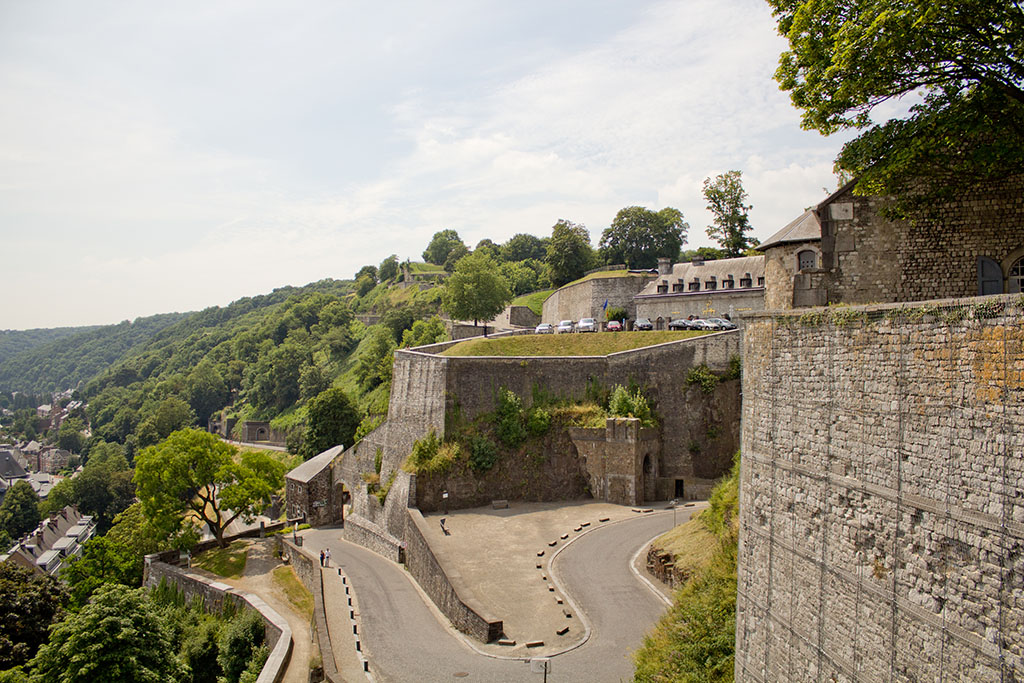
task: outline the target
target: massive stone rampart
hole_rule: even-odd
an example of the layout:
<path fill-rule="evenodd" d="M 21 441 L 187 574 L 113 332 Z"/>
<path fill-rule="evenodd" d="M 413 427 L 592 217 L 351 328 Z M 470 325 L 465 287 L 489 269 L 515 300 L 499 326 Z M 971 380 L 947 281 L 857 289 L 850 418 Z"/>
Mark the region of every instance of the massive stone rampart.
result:
<path fill-rule="evenodd" d="M 926 303 L 755 314 L 747 319 L 744 354 L 740 535 L 735 673 L 737 681 L 1019 680 L 1024 670 L 1024 297 L 1004 296 Z"/>

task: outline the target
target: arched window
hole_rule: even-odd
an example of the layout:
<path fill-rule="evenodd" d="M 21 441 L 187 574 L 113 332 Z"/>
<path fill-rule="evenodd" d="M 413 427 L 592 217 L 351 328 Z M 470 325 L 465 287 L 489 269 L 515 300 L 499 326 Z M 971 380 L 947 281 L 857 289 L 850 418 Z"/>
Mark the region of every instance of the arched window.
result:
<path fill-rule="evenodd" d="M 798 270 L 802 271 L 804 270 L 815 269 L 817 266 L 817 254 L 812 250 L 809 249 L 800 251 L 797 255 L 798 263 Z"/>
<path fill-rule="evenodd" d="M 1021 257 L 1012 264 L 1008 272 L 1007 289 L 1008 293 L 1019 293 L 1024 292 L 1024 257 Z"/>

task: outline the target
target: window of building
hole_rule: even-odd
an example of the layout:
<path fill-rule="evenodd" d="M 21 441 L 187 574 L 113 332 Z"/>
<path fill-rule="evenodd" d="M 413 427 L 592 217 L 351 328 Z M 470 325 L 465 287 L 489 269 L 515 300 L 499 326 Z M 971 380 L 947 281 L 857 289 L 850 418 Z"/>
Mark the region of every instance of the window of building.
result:
<path fill-rule="evenodd" d="M 723 289 L 730 289 L 734 288 L 735 284 L 734 280 L 731 275 L 727 279 L 723 280 Z"/>
<path fill-rule="evenodd" d="M 798 263 L 798 270 L 804 271 L 802 270 L 815 269 L 817 266 L 817 254 L 812 250 L 801 250 L 797 255 Z"/>
<path fill-rule="evenodd" d="M 685 286 L 684 282 L 680 281 L 673 285 L 673 292 L 685 292 Z"/>
<path fill-rule="evenodd" d="M 696 278 L 689 283 L 689 291 L 700 291 L 700 279 Z"/>
<path fill-rule="evenodd" d="M 662 284 L 657 285 L 657 293 L 664 294 L 668 292 L 668 286 L 667 282 L 663 281 Z"/>
<path fill-rule="evenodd" d="M 757 280 L 758 284 L 758 287 L 764 287 L 765 285 L 765 280 L 764 276 L 759 276 Z"/>
<path fill-rule="evenodd" d="M 740 279 L 740 288 L 752 288 L 752 279 L 750 273 L 746 273 L 744 277 Z"/>
<path fill-rule="evenodd" d="M 1008 293 L 1019 293 L 1024 292 L 1024 257 L 1020 257 L 1011 266 L 1008 273 L 1007 290 Z"/>
<path fill-rule="evenodd" d="M 705 290 L 717 290 L 717 282 L 715 277 L 713 277 L 705 282 Z"/>

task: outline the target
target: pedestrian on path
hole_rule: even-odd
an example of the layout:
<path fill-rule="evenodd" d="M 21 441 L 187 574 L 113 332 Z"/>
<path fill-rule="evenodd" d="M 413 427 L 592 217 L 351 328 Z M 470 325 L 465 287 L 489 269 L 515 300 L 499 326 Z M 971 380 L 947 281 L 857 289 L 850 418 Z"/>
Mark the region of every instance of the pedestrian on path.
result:
<path fill-rule="evenodd" d="M 328 546 L 325 551 L 325 558 L 326 566 L 330 568 L 331 552 Z"/>
<path fill-rule="evenodd" d="M 321 548 L 320 555 L 320 566 L 323 567 L 325 566 L 325 550 Z"/>

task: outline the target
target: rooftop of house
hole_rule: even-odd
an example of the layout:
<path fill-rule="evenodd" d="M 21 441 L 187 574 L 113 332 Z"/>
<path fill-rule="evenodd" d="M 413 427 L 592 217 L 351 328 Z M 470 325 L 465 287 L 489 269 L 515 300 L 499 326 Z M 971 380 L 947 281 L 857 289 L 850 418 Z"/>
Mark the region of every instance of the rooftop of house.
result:
<path fill-rule="evenodd" d="M 711 260 L 696 259 L 672 265 L 670 271 L 659 275 L 645 286 L 638 296 L 655 296 L 669 294 L 686 294 L 694 292 L 727 292 L 731 290 L 763 287 L 764 267 L 764 256 L 758 255 L 725 259 Z"/>
<path fill-rule="evenodd" d="M 769 237 L 756 248 L 760 251 L 787 243 L 812 241 L 821 239 L 821 226 L 815 208 L 807 210 L 780 230 Z"/>
<path fill-rule="evenodd" d="M 300 482 L 307 482 L 319 473 L 335 458 L 342 453 L 344 449 L 344 445 L 337 445 L 317 455 L 288 472 L 286 476 L 289 480 Z"/>

